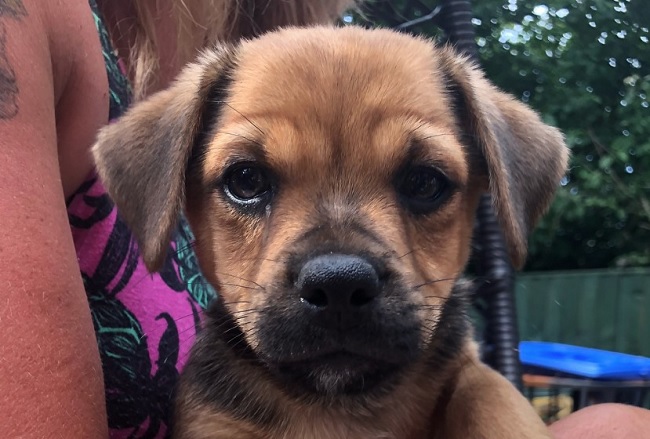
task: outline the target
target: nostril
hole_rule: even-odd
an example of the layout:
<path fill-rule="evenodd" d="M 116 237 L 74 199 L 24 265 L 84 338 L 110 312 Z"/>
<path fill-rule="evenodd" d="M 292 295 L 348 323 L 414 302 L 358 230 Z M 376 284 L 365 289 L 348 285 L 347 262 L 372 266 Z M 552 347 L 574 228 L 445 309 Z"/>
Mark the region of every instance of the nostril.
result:
<path fill-rule="evenodd" d="M 319 308 L 323 308 L 327 307 L 328 303 L 328 297 L 326 292 L 322 289 L 318 288 L 314 288 L 304 292 L 301 295 L 301 301 L 302 301 Z"/>
<path fill-rule="evenodd" d="M 360 307 L 367 304 L 373 300 L 377 295 L 367 289 L 356 289 L 352 294 L 350 298 L 350 304 L 354 307 Z"/>
<path fill-rule="evenodd" d="M 362 257 L 351 255 L 328 254 L 317 256 L 307 261 L 300 269 L 295 284 L 300 302 L 309 306 L 314 310 L 338 313 L 358 310 L 365 305 L 370 304 L 379 294 L 381 289 L 377 271 L 371 263 Z"/>

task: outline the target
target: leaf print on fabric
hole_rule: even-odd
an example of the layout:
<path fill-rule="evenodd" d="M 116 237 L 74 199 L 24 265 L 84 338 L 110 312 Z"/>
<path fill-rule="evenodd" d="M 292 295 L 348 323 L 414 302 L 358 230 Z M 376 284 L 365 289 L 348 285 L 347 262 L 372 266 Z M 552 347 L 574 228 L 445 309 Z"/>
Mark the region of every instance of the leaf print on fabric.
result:
<path fill-rule="evenodd" d="M 92 178 L 83 183 L 81 187 L 67 200 L 68 208 L 71 201 L 80 195 L 84 204 L 91 209 L 92 213 L 84 215 L 84 217 L 70 213 L 68 216 L 70 224 L 74 227 L 80 229 L 88 229 L 97 223 L 107 218 L 112 212 L 114 205 L 106 193 L 96 196 L 90 195 L 86 193 L 96 182 L 96 178 Z"/>
<path fill-rule="evenodd" d="M 166 256 L 161 269 L 160 269 L 159 273 L 164 282 L 173 290 L 177 292 L 186 292 L 186 285 L 177 270 L 177 259 L 175 247 L 173 244 L 168 247 Z"/>
<path fill-rule="evenodd" d="M 143 410 L 144 406 L 142 399 L 146 399 L 147 386 L 143 386 L 142 378 L 150 375 L 151 367 L 146 338 L 138 321 L 123 305 L 120 301 L 107 297 L 91 296 L 89 299 L 103 368 L 111 373 L 105 373 L 105 382 L 109 423 L 111 427 L 120 429 L 135 427 L 146 420 L 148 413 Z"/>
<path fill-rule="evenodd" d="M 115 51 L 111 49 L 111 42 L 109 34 L 101 19 L 98 7 L 95 0 L 89 0 L 90 5 L 95 23 L 103 50 L 104 59 L 108 76 L 110 104 L 109 111 L 109 120 L 113 120 L 121 115 L 126 107 L 130 104 L 132 93 L 129 82 L 124 73 L 124 69 Z"/>
<path fill-rule="evenodd" d="M 161 273 L 161 277 L 169 286 L 177 291 L 186 289 L 190 295 L 203 310 L 207 309 L 208 304 L 216 297 L 217 293 L 202 275 L 194 249 L 194 237 L 189 225 L 185 219 L 181 218 L 172 246 L 169 250 L 168 258 Z"/>
<path fill-rule="evenodd" d="M 137 244 L 132 233 L 120 216 L 97 175 L 93 172 L 66 202 L 71 230 L 98 343 L 104 377 L 110 439 L 163 439 L 168 437 L 173 394 L 180 371 L 185 363 L 195 336 L 201 325 L 201 304 L 207 304 L 210 294 L 202 290 L 187 291 L 199 271 L 193 252 L 177 256 L 177 249 L 182 250 L 192 240 L 182 235 L 180 241 L 169 243 L 169 256 L 162 275 L 149 273 L 141 260 Z M 110 102 L 110 121 L 122 115 L 131 101 L 131 91 L 124 67 L 113 48 L 95 0 L 89 1 L 101 44 L 108 78 Z"/>
<path fill-rule="evenodd" d="M 138 265 L 139 259 L 139 254 L 136 242 L 133 238 L 130 230 L 118 214 L 108 241 L 104 249 L 96 271 L 92 279 L 95 284 L 95 288 L 102 289 L 107 289 L 107 293 L 114 295 L 118 294 L 126 285 L 130 281 L 133 274 Z M 120 278 L 116 285 L 109 290 L 108 287 L 118 276 L 121 272 Z"/>
<path fill-rule="evenodd" d="M 166 328 L 158 345 L 158 357 L 156 374 L 152 375 L 152 366 L 148 346 L 148 339 L 136 317 L 118 300 L 108 296 L 99 294 L 89 296 L 92 317 L 104 371 L 108 420 L 110 429 L 125 430 L 132 430 L 128 437 L 145 439 L 158 437 L 161 431 L 168 431 L 166 423 L 170 418 L 173 394 L 179 375 L 176 365 L 178 360 L 179 333 L 174 319 L 168 313 L 161 313 L 156 320 L 165 322 Z"/>

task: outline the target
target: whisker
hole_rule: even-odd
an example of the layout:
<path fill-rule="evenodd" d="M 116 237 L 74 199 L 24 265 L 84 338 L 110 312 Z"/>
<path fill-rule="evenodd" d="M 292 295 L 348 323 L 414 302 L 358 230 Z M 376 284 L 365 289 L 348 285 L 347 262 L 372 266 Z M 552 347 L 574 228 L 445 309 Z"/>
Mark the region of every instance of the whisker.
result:
<path fill-rule="evenodd" d="M 175 318 L 175 319 L 172 320 L 176 323 L 177 323 L 182 320 L 187 319 L 189 317 L 193 317 L 196 315 L 193 313 L 191 313 L 189 314 Z"/>
<path fill-rule="evenodd" d="M 402 255 L 397 257 L 397 259 L 401 259 L 414 253 L 421 249 L 418 248 L 415 248 Z"/>
<path fill-rule="evenodd" d="M 263 286 L 259 284 L 254 281 L 241 277 L 229 273 L 223 272 L 221 272 L 217 271 L 216 274 L 224 276 L 228 276 L 247 282 L 251 283 L 255 285 L 261 289 L 265 291 L 266 290 Z"/>
<path fill-rule="evenodd" d="M 251 257 L 247 258 L 238 258 L 239 260 L 246 261 L 267 261 L 269 262 L 280 263 L 284 261 L 274 259 L 260 257 Z M 177 255 L 181 252 L 187 250 L 187 249 L 196 247 L 196 240 L 195 240 L 190 243 L 190 244 L 182 246 L 179 247 L 174 250 Z"/>
<path fill-rule="evenodd" d="M 176 255 L 179 255 L 180 253 L 192 248 L 194 248 L 196 245 L 196 240 L 194 240 L 189 243 L 189 244 L 178 247 L 175 250 Z"/>
<path fill-rule="evenodd" d="M 234 326 L 224 331 L 223 331 L 222 335 L 226 336 L 225 335 L 232 331 L 236 331 L 237 330 L 242 331 L 243 328 L 240 326 L 252 323 L 250 322 L 245 322 L 241 324 Z"/>
<path fill-rule="evenodd" d="M 252 303 L 249 301 L 240 300 L 238 301 L 227 301 L 229 302 L 223 301 L 223 304 L 227 306 L 235 305 L 243 303 Z"/>
<path fill-rule="evenodd" d="M 241 317 L 247 316 L 256 312 L 258 312 L 259 314 L 260 311 L 256 309 L 251 309 L 247 310 L 244 310 L 233 313 L 233 317 L 234 317 L 237 319 L 239 319 Z M 235 320 L 238 325 L 240 323 L 239 320 Z"/>
<path fill-rule="evenodd" d="M 261 312 L 262 310 L 256 307 L 254 308 L 248 308 L 246 309 L 233 311 L 231 314 L 242 313 L 240 312 L 256 311 Z M 250 303 L 252 302 L 248 302 L 246 303 Z"/>
<path fill-rule="evenodd" d="M 194 336 L 198 335 L 198 331 L 196 331 L 196 327 L 192 325 L 192 326 L 189 327 L 182 330 L 178 332 L 179 340 L 182 338 L 180 336 L 192 331 L 193 336 Z M 188 337 L 183 341 L 187 341 L 187 340 L 192 337 Z"/>
<path fill-rule="evenodd" d="M 251 290 L 264 290 L 263 288 L 259 287 L 248 286 L 244 285 L 231 283 L 227 283 L 221 282 L 220 285 L 222 285 L 236 287 Z"/>
<path fill-rule="evenodd" d="M 414 290 L 418 289 L 424 286 L 429 285 L 440 282 L 453 281 L 457 280 L 457 277 L 449 277 L 451 278 L 433 279 L 420 284 L 413 287 L 411 288 Z"/>
<path fill-rule="evenodd" d="M 260 142 L 252 138 L 239 134 L 230 132 L 220 131 L 217 133 L 221 134 L 230 135 L 232 136 L 241 138 L 245 140 L 262 148 L 265 146 Z"/>
<path fill-rule="evenodd" d="M 215 326 L 210 328 L 210 330 L 221 332 L 224 327 L 227 327 L 232 324 L 232 321 L 228 320 L 223 322 Z"/>
<path fill-rule="evenodd" d="M 445 306 L 444 305 L 438 304 L 420 304 L 422 305 L 417 305 L 416 308 L 421 309 L 441 309 Z"/>
<path fill-rule="evenodd" d="M 266 134 L 259 126 L 254 123 L 246 116 L 227 102 L 225 101 L 214 101 L 214 103 L 221 104 L 225 105 L 245 119 L 248 122 L 255 128 L 264 136 L 266 136 Z"/>
<path fill-rule="evenodd" d="M 244 331 L 240 331 L 240 332 L 230 337 L 225 337 L 227 333 L 238 328 L 232 328 L 227 331 L 226 331 L 222 334 L 226 339 L 229 344 L 233 344 L 231 343 L 236 342 L 234 346 L 236 346 L 240 339 L 241 340 L 245 340 L 246 336 L 246 334 Z"/>
<path fill-rule="evenodd" d="M 427 140 L 433 138 L 445 136 L 455 136 L 458 134 L 454 133 L 437 133 L 417 140 Z"/>
<path fill-rule="evenodd" d="M 279 260 L 266 258 L 258 257 L 253 257 L 251 258 L 240 258 L 240 260 L 249 261 L 266 261 L 270 262 L 279 263 L 284 262 Z"/>
<path fill-rule="evenodd" d="M 231 346 L 234 348 L 238 347 L 240 344 L 245 343 L 247 342 L 246 338 L 246 334 L 249 337 L 254 337 L 260 332 L 258 329 L 247 334 L 244 333 L 243 332 L 237 336 L 237 337 L 230 340 L 230 344 L 231 343 L 236 340 L 236 338 L 240 338 Z"/>
<path fill-rule="evenodd" d="M 446 300 L 449 298 L 447 297 L 436 295 L 427 295 L 422 297 L 425 299 L 435 299 Z"/>
<path fill-rule="evenodd" d="M 413 134 L 414 133 L 427 124 L 427 122 L 426 121 L 422 121 L 418 126 L 409 131 L 409 134 Z"/>
<path fill-rule="evenodd" d="M 253 325 L 253 322 L 245 321 L 240 323 L 236 326 L 222 332 L 226 334 L 231 331 L 238 329 L 242 330 L 242 333 L 232 338 L 229 342 L 231 343 L 238 338 L 242 339 L 236 342 L 235 346 L 245 340 L 245 336 L 246 326 Z M 194 328 L 192 327 L 179 332 L 179 340 L 180 342 L 177 348 L 175 348 L 175 352 L 177 353 L 182 345 L 183 345 L 189 340 L 198 334 L 194 333 L 189 336 L 182 338 L 181 335 L 184 335 Z M 191 352 L 189 349 L 185 355 L 179 355 L 178 361 L 183 361 L 187 360 L 188 356 Z M 212 329 L 215 330 L 219 330 L 221 326 L 231 322 L 225 322 Z M 253 335 L 257 334 L 257 330 L 249 334 Z"/>

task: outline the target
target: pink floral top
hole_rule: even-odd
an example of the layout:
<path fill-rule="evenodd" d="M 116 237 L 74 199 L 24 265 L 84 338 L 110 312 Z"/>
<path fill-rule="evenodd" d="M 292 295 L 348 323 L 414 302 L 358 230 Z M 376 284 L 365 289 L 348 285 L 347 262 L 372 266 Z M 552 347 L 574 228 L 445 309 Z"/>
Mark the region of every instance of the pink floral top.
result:
<path fill-rule="evenodd" d="M 192 247 L 193 237 L 185 220 L 181 218 L 162 270 L 154 276 L 148 273 L 139 254 L 136 242 L 94 172 L 68 201 L 69 220 L 95 329 L 103 367 L 108 417 L 111 438 L 163 438 L 167 436 L 174 387 L 200 325 L 202 312 L 215 294 L 200 273 Z M 103 47 L 110 88 L 110 116 L 113 120 L 121 115 L 130 102 L 130 89 L 122 68 L 112 48 L 94 0 L 89 0 Z"/>

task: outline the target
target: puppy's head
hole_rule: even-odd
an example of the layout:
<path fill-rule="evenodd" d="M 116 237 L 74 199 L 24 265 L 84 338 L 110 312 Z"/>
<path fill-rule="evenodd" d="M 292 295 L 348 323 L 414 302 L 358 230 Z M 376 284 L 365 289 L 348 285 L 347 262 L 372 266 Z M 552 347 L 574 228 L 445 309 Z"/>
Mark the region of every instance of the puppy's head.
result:
<path fill-rule="evenodd" d="M 137 238 L 145 261 L 152 271 L 159 267 L 177 217 L 184 207 L 197 238 L 196 249 L 205 277 L 217 287 L 222 302 L 249 348 L 274 376 L 300 392 L 336 394 L 364 391 L 387 382 L 423 357 L 436 338 L 444 304 L 468 258 L 475 211 L 481 193 L 491 192 L 515 265 L 520 266 L 525 258 L 527 233 L 547 207 L 568 161 L 561 133 L 543 124 L 534 112 L 491 86 L 473 66 L 447 49 L 435 49 L 430 42 L 383 30 L 313 28 L 283 30 L 242 44 L 206 52 L 197 63 L 187 67 L 174 86 L 132 109 L 121 121 L 103 130 L 94 149 L 99 174 Z"/>

